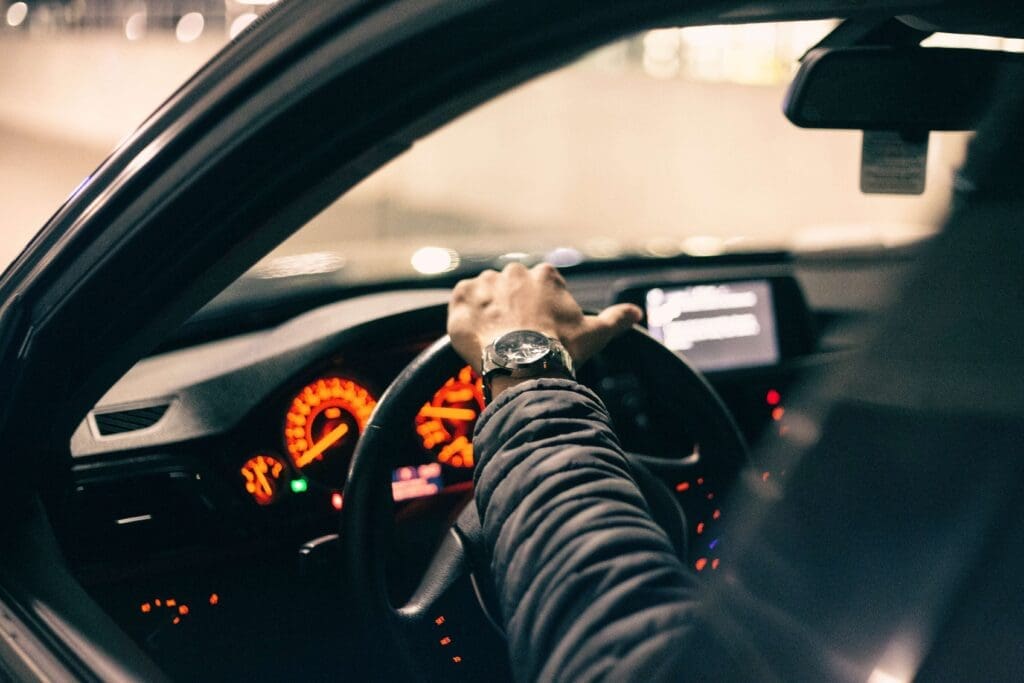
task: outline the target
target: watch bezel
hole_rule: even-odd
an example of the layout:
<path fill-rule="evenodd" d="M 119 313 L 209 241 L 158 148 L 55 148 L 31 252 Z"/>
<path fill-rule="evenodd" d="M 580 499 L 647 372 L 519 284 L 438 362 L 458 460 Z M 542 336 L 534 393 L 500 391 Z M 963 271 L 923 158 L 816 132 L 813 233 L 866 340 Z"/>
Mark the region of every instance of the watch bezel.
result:
<path fill-rule="evenodd" d="M 490 347 L 492 351 L 491 359 L 498 366 L 509 370 L 513 370 L 533 367 L 553 354 L 554 346 L 557 341 L 536 330 L 522 329 L 507 332 L 494 339 Z M 515 348 L 522 348 L 526 343 L 541 349 L 536 354 L 528 359 L 514 359 L 509 357 Z"/>
<path fill-rule="evenodd" d="M 481 372 L 483 380 L 485 399 L 488 404 L 491 400 L 491 384 L 493 379 L 498 376 L 526 379 L 533 378 L 552 371 L 571 379 L 576 379 L 573 359 L 561 341 L 536 330 L 521 329 L 507 332 L 497 337 L 483 349 L 481 363 Z M 510 361 L 507 354 L 499 354 L 495 352 L 500 342 L 514 335 L 521 337 L 526 334 L 538 336 L 534 341 L 539 343 L 542 337 L 546 348 L 544 353 L 538 354 L 535 359 L 525 363 Z"/>

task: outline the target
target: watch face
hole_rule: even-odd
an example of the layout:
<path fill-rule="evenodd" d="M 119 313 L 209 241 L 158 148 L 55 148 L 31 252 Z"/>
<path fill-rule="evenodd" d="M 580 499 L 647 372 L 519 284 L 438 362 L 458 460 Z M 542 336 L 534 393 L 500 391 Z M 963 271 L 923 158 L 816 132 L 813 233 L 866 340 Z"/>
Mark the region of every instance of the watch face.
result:
<path fill-rule="evenodd" d="M 551 349 L 551 341 L 544 335 L 535 331 L 525 330 L 509 332 L 496 340 L 494 344 L 494 352 L 497 359 L 504 367 L 529 365 L 545 357 Z"/>

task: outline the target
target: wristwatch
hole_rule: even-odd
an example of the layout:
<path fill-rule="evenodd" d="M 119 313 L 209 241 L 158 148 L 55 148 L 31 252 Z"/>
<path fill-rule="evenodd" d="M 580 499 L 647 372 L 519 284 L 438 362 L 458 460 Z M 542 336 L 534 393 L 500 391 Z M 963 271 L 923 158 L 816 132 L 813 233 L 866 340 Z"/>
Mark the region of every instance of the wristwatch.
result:
<path fill-rule="evenodd" d="M 516 330 L 503 334 L 482 350 L 482 372 L 485 400 L 489 403 L 492 395 L 491 388 L 492 381 L 495 376 L 502 375 L 514 378 L 530 378 L 558 374 L 574 379 L 575 375 L 571 356 L 559 340 L 533 330 Z"/>

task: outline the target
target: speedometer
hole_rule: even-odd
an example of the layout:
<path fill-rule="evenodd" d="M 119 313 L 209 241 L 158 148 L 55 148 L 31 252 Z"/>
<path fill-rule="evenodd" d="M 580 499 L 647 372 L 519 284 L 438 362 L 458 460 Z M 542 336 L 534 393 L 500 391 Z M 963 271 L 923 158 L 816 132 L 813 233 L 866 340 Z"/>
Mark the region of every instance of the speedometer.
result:
<path fill-rule="evenodd" d="M 471 439 L 477 417 L 484 407 L 483 385 L 479 376 L 467 365 L 455 376 L 450 378 L 435 393 L 431 400 L 422 407 L 416 418 L 416 430 L 425 449 L 429 451 L 439 463 L 457 468 L 472 468 L 475 464 Z"/>
<path fill-rule="evenodd" d="M 293 465 L 306 477 L 325 487 L 338 488 L 342 486 L 351 456 L 376 404 L 375 400 L 368 390 L 350 379 L 333 376 L 318 379 L 304 387 L 292 401 L 285 422 L 285 444 Z"/>

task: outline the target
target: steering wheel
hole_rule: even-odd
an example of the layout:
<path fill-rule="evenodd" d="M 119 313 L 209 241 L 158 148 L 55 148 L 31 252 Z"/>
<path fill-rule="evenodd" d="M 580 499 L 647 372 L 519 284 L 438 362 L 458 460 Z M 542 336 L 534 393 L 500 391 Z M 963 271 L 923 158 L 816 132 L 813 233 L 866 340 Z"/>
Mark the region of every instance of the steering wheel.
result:
<path fill-rule="evenodd" d="M 426 397 L 465 364 L 445 336 L 426 349 L 405 368 L 382 395 L 354 451 L 344 492 L 345 512 L 342 519 L 341 551 L 352 614 L 366 635 L 367 660 L 377 677 L 437 680 L 509 679 L 506 647 L 488 573 L 489 559 L 482 546 L 476 505 L 467 505 L 438 548 L 417 590 L 404 606 L 394 606 L 388 580 L 388 558 L 395 527 L 391 483 L 393 456 Z M 598 357 L 609 365 L 621 365 L 637 376 L 664 411 L 660 419 L 684 420 L 700 448 L 677 455 L 645 456 L 627 453 L 630 466 L 656 520 L 666 530 L 685 562 L 687 555 L 687 525 L 676 498 L 663 483 L 673 484 L 701 475 L 719 481 L 719 493 L 736 479 L 747 458 L 746 443 L 724 404 L 698 370 L 637 327 L 614 340 Z"/>

